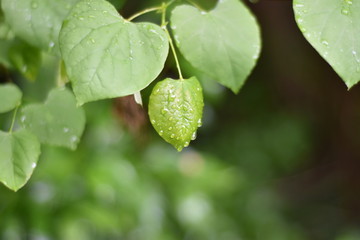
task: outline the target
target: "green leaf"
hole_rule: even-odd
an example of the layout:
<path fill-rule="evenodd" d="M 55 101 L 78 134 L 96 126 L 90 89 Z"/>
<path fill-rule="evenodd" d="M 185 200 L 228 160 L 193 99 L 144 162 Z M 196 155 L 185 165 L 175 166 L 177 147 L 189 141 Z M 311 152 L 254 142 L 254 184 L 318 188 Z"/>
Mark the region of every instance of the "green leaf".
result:
<path fill-rule="evenodd" d="M 304 36 L 319 53 L 332 67 L 343 80 L 349 89 L 360 81 L 360 76 L 360 2 L 349 0 L 294 0 L 293 6 L 297 23 Z"/>
<path fill-rule="evenodd" d="M 108 0 L 116 9 L 120 9 L 123 5 L 125 2 L 125 0 Z"/>
<path fill-rule="evenodd" d="M 52 52 L 53 53 L 58 54 L 58 35 L 63 21 L 74 4 L 80 0 L 2 0 L 2 6 L 5 16 L 6 21 L 11 27 L 15 34 L 32 45 Z"/>
<path fill-rule="evenodd" d="M 28 180 L 32 174 L 33 171 L 36 166 L 40 152 L 40 144 L 35 136 L 26 130 L 23 129 L 19 131 L 12 133 L 8 133 L 0 131 L 0 181 L 11 190 L 16 191 L 22 187 Z"/>
<path fill-rule="evenodd" d="M 76 5 L 64 22 L 63 27 L 60 33 L 60 45 L 61 51 L 69 78 L 72 84 L 79 105 L 87 102 L 107 98 L 119 97 L 133 94 L 143 89 L 147 86 L 156 78 L 163 68 L 168 52 L 168 43 L 166 35 L 160 27 L 151 23 L 132 23 L 122 18 L 111 4 L 103 0 L 83 0 Z"/>
<path fill-rule="evenodd" d="M 75 98 L 69 90 L 64 88 L 62 89 L 55 89 L 50 92 L 45 104 L 32 104 L 27 106 L 22 109 L 21 121 L 25 128 L 29 130 L 37 136 L 41 143 L 59 146 L 67 147 L 71 149 L 75 149 L 83 132 L 85 124 L 85 115 L 82 108 L 77 108 Z"/>
<path fill-rule="evenodd" d="M 38 48 L 33 47 L 29 45 L 25 42 L 15 38 L 12 42 L 10 47 L 8 51 L 8 56 L 11 63 L 13 67 L 23 74 L 26 79 L 33 81 L 37 78 L 41 64 L 41 53 Z"/>
<path fill-rule="evenodd" d="M 233 92 L 237 93 L 254 67 L 259 56 L 261 45 L 259 29 L 255 19 L 248 9 L 242 3 L 237 0 L 221 0 L 213 10 L 209 12 L 201 11 L 194 7 L 186 5 L 178 6 L 172 11 L 171 22 L 171 26 L 177 46 L 186 59 L 196 68 L 202 71 L 223 85 L 230 88 Z"/>
<path fill-rule="evenodd" d="M 201 121 L 204 103 L 203 100 L 202 88 L 196 77 L 191 77 L 193 78 L 182 80 L 176 80 L 168 78 L 156 84 L 151 94 L 149 102 L 149 114 L 151 122 L 155 129 L 162 138 L 174 146 L 179 151 L 188 146 L 190 141 L 195 139 L 197 128 L 201 126 Z"/>
<path fill-rule="evenodd" d="M 6 84 L 4 84 L 0 85 L 0 113 L 4 113 L 12 110 L 18 106 L 19 106 L 21 102 L 22 94 L 21 90 L 14 84 L 10 83 Z"/>

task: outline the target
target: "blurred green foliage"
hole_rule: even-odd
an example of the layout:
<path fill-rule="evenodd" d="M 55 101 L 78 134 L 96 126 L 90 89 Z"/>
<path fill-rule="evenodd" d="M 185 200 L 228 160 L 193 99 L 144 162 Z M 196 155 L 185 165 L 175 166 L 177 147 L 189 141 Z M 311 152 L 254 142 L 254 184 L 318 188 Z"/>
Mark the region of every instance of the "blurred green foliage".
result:
<path fill-rule="evenodd" d="M 118 119 L 113 101 L 102 101 L 86 104 L 87 126 L 78 149 L 74 151 L 53 147 L 43 146 L 41 158 L 29 183 L 15 194 L 0 184 L 0 239 L 9 240 L 98 239 L 151 240 L 219 240 L 360 240 L 358 221 L 347 219 L 353 209 L 342 203 L 350 199 L 358 200 L 355 187 L 345 181 L 339 181 L 348 173 L 334 171 L 343 168 L 340 164 L 329 165 L 357 157 L 358 127 L 359 114 L 344 114 L 358 111 L 358 105 L 347 108 L 338 107 L 340 100 L 350 105 L 344 96 L 349 93 L 336 84 L 330 69 L 308 48 L 298 32 L 288 32 L 286 44 L 278 38 L 277 29 L 288 30 L 283 24 L 289 22 L 292 3 L 272 3 L 261 1 L 254 7 L 263 27 L 265 47 L 258 66 L 237 97 L 204 75 L 199 79 L 203 85 L 206 104 L 203 124 L 193 145 L 180 153 L 162 140 L 148 124 L 140 133 L 140 137 L 131 133 Z M 59 78 L 59 59 L 45 54 L 41 55 L 42 63 L 35 81 L 25 80 L 26 76 L 1 58 L 9 45 L 0 44 L 0 74 L 2 83 L 11 79 L 23 89 L 25 103 L 42 102 Z M 146 1 L 126 1 L 121 11 L 124 15 L 129 16 L 141 9 L 161 3 L 160 0 Z M 12 113 L 0 115 L 0 129 L 9 130 Z M 175 75 L 171 55 L 164 71 L 159 78 Z M 186 75 L 191 76 L 194 70 L 182 59 L 182 65 Z M 145 107 L 154 83 L 142 93 Z M 157 22 L 157 14 L 150 14 L 138 19 Z M 350 129 L 338 124 L 340 116 L 345 116 Z M 349 131 L 352 141 L 340 134 L 331 134 L 337 131 Z M 215 1 L 197 1 L 206 8 L 212 7 Z M 289 50 L 294 48 L 298 58 L 288 57 Z M 344 148 L 341 142 L 354 145 L 356 150 Z M 266 27 L 277 18 L 279 22 L 273 24 L 271 29 Z M 357 97 L 351 97 L 353 103 L 360 102 Z"/>

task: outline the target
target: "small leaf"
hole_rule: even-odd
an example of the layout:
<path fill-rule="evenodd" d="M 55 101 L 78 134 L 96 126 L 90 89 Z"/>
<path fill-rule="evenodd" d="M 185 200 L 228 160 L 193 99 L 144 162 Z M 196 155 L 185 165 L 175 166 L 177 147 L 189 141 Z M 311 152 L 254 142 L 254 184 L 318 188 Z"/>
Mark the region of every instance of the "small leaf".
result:
<path fill-rule="evenodd" d="M 83 109 L 76 107 L 76 101 L 72 93 L 69 90 L 65 89 L 55 89 L 50 92 L 48 98 L 44 104 L 32 104 L 27 106 L 22 109 L 21 121 L 25 128 L 29 130 L 37 136 L 41 143 L 58 146 L 67 147 L 71 149 L 75 149 L 83 132 L 85 124 L 85 115 Z"/>
<path fill-rule="evenodd" d="M 21 90 L 14 84 L 10 83 L 8 84 L 4 84 L 0 85 L 0 113 L 4 113 L 12 110 L 21 104 L 22 93 Z"/>
<path fill-rule="evenodd" d="M 195 67 L 225 86 L 230 88 L 233 92 L 237 93 L 254 67 L 259 56 L 261 45 L 259 29 L 255 19 L 248 9 L 239 0 L 221 0 L 216 7 L 212 11 L 208 12 L 201 11 L 194 7 L 186 5 L 177 6 L 172 12 L 171 21 L 171 27 L 174 34 L 175 41 L 181 52 L 188 61 Z"/>
<path fill-rule="evenodd" d="M 107 98 L 111 98 L 130 95 L 140 91 L 150 84 L 158 75 L 163 68 L 168 52 L 168 43 L 167 38 L 163 30 L 157 25 L 150 23 L 132 23 L 122 18 L 111 4 L 103 0 L 82 0 L 73 9 L 64 23 L 60 33 L 60 46 L 63 59 L 65 63 L 67 73 L 72 84 L 79 105 L 87 102 Z"/>
<path fill-rule="evenodd" d="M 297 23 L 307 40 L 332 67 L 343 80 L 349 89 L 360 81 L 360 46 L 359 42 L 360 36 L 360 1 L 346 0 L 294 0 L 293 6 Z"/>
<path fill-rule="evenodd" d="M 150 97 L 149 104 L 149 114 L 151 122 L 155 129 L 162 138 L 174 146 L 179 151 L 188 146 L 191 140 L 195 140 L 197 128 L 201 126 L 201 121 L 204 103 L 203 100 L 202 88 L 196 77 L 191 77 L 193 78 L 182 80 L 176 80 L 168 78 L 156 84 Z"/>
<path fill-rule="evenodd" d="M 32 45 L 52 52 L 53 53 L 58 54 L 58 36 L 62 23 L 72 6 L 80 0 L 2 0 L 2 9 L 3 9 L 6 21 L 11 27 L 15 34 Z"/>
<path fill-rule="evenodd" d="M 16 191 L 22 187 L 27 182 L 36 166 L 40 152 L 40 144 L 35 136 L 26 130 L 23 129 L 19 131 L 12 133 L 8 133 L 0 131 L 0 181 L 11 190 Z"/>

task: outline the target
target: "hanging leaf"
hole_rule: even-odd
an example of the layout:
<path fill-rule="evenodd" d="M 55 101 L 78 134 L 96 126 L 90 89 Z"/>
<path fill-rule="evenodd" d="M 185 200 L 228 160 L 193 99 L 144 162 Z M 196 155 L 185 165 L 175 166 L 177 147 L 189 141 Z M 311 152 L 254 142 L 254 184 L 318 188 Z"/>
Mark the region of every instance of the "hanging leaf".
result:
<path fill-rule="evenodd" d="M 58 36 L 63 21 L 74 4 L 80 0 L 2 0 L 2 9 L 3 9 L 6 21 L 11 27 L 15 34 L 32 45 L 49 51 L 58 55 Z"/>
<path fill-rule="evenodd" d="M 215 8 L 209 12 L 202 11 L 194 7 L 186 5 L 178 6 L 172 11 L 171 22 L 171 26 L 177 46 L 186 59 L 196 68 L 202 71 L 225 86 L 230 88 L 234 93 L 237 93 L 254 67 L 259 56 L 261 46 L 259 28 L 254 17 L 244 5 L 239 0 L 221 0 Z"/>
<path fill-rule="evenodd" d="M 182 80 L 176 80 L 168 78 L 156 84 L 151 94 L 149 102 L 149 114 L 151 122 L 155 129 L 162 138 L 174 146 L 179 151 L 188 146 L 191 140 L 195 140 L 197 128 L 201 126 L 201 121 L 204 103 L 203 100 L 202 88 L 196 77 L 191 77 L 193 78 Z"/>
<path fill-rule="evenodd" d="M 76 107 L 76 101 L 72 93 L 68 89 L 55 89 L 50 92 L 45 104 L 32 104 L 22 108 L 21 121 L 24 127 L 36 135 L 39 139 L 41 143 L 58 146 L 67 147 L 71 149 L 75 149 L 83 132 L 85 124 L 85 115 L 83 109 Z"/>
<path fill-rule="evenodd" d="M 4 84 L 0 85 L 0 113 L 4 113 L 12 110 L 18 106 L 19 106 L 21 102 L 22 94 L 21 90 L 14 84 L 10 83 L 6 84 Z"/>
<path fill-rule="evenodd" d="M 107 98 L 111 98 L 130 95 L 140 91 L 150 84 L 158 75 L 163 68 L 168 52 L 168 43 L 167 38 L 163 30 L 157 25 L 150 23 L 132 23 L 122 18 L 111 4 L 103 0 L 83 0 L 76 5 L 64 23 L 60 35 L 60 45 L 61 51 L 69 78 L 72 84 L 79 105 L 87 102 Z"/>
<path fill-rule="evenodd" d="M 332 67 L 343 80 L 349 89 L 359 81 L 360 77 L 360 2 L 351 0 L 294 0 L 293 6 L 297 23 L 307 40 Z"/>
<path fill-rule="evenodd" d="M 22 187 L 28 180 L 32 174 L 33 171 L 36 166 L 40 152 L 40 144 L 34 135 L 27 131 L 23 129 L 13 133 L 8 133 L 0 131 L 0 181 L 11 190 L 16 191 Z"/>

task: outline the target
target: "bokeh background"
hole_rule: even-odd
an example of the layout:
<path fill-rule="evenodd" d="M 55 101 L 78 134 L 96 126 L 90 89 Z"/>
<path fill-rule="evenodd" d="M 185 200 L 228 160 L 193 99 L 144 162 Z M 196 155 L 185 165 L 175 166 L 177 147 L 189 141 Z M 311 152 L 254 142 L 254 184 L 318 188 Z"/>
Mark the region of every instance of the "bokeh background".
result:
<path fill-rule="evenodd" d="M 73 240 L 103 239 L 146 240 L 325 240 L 360 240 L 360 89 L 357 85 L 350 91 L 331 68 L 305 40 L 295 23 L 291 0 L 259 0 L 246 3 L 255 14 L 262 29 L 263 48 L 259 62 L 239 94 L 235 95 L 194 69 L 182 59 L 181 63 L 186 77 L 197 74 L 203 84 L 206 104 L 202 126 L 195 141 L 180 153 L 158 136 L 147 119 L 146 104 L 153 85 L 142 92 L 145 104 L 145 110 L 134 104 L 131 97 L 86 104 L 87 126 L 78 149 L 74 151 L 43 145 L 41 158 L 32 177 L 26 186 L 15 194 L 0 184 L 0 239 L 9 240 Z M 23 90 L 25 103 L 45 100 L 48 90 L 54 86 L 58 59 L 44 54 L 42 67 L 36 81 L 30 83 L 15 71 L 0 66 L 0 82 L 15 81 Z M 147 7 L 162 4 L 155 0 L 127 0 L 119 11 L 126 17 Z M 166 66 L 159 79 L 177 76 L 171 54 Z M 154 13 L 139 17 L 138 21 L 159 22 L 159 16 Z M 8 129 L 10 114 L 0 115 L 0 129 Z M 199 4 L 205 8 L 213 7 L 216 1 L 198 0 Z"/>

